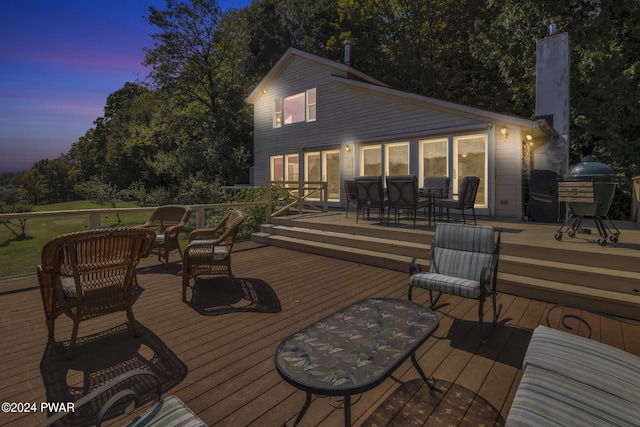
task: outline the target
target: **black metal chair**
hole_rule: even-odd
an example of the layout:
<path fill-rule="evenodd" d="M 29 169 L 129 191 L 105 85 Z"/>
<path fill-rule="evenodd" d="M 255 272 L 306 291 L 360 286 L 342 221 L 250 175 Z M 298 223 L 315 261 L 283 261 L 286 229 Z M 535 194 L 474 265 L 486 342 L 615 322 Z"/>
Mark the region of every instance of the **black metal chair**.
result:
<path fill-rule="evenodd" d="M 423 186 L 420 190 L 420 197 L 428 198 L 430 202 L 429 211 L 429 216 L 428 220 L 430 226 L 432 223 L 432 218 L 435 218 L 434 209 L 435 211 L 435 199 L 444 199 L 448 198 L 450 189 L 450 178 L 446 176 L 432 176 L 428 177 L 424 177 Z"/>
<path fill-rule="evenodd" d="M 348 217 L 349 209 L 349 205 L 357 205 L 357 198 L 355 180 L 344 180 L 344 190 L 347 204 L 346 209 L 346 218 Z"/>
<path fill-rule="evenodd" d="M 413 228 L 415 228 L 418 209 L 430 209 L 430 199 L 420 197 L 417 182 L 417 177 L 414 175 L 401 175 L 399 176 L 386 176 L 388 205 L 387 220 L 388 223 L 391 209 L 395 210 L 395 221 L 398 223 L 399 213 L 402 210 L 412 211 Z"/>
<path fill-rule="evenodd" d="M 477 224 L 475 212 L 475 201 L 480 182 L 480 178 L 476 176 L 464 176 L 460 185 L 457 199 L 435 199 L 434 204 L 440 211 L 444 208 L 446 208 L 447 214 L 447 222 L 450 222 L 450 217 L 449 213 L 450 209 L 456 209 L 461 211 L 463 221 L 466 225 L 465 209 L 471 209 L 473 214 L 474 224 Z"/>
<path fill-rule="evenodd" d="M 381 225 L 384 213 L 384 210 L 388 203 L 385 195 L 381 176 L 362 176 L 355 178 L 357 201 L 357 218 L 356 222 L 358 222 L 360 212 L 362 211 L 364 216 L 364 210 L 369 214 L 370 209 L 379 209 L 379 215 Z"/>

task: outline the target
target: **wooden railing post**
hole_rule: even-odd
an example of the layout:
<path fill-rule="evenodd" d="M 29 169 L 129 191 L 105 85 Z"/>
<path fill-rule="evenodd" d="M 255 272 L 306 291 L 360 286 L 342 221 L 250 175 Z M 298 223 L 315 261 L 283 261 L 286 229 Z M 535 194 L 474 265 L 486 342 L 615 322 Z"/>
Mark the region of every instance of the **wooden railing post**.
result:
<path fill-rule="evenodd" d="M 96 229 L 100 228 L 100 213 L 92 213 L 90 214 L 89 223 L 89 228 L 92 229 Z"/>
<path fill-rule="evenodd" d="M 266 222 L 267 224 L 271 224 L 272 207 L 272 199 L 273 201 L 272 194 L 272 181 L 268 181 L 267 183 L 266 196 L 266 201 L 265 199 L 266 204 L 265 208 L 266 212 L 265 211 Z"/>

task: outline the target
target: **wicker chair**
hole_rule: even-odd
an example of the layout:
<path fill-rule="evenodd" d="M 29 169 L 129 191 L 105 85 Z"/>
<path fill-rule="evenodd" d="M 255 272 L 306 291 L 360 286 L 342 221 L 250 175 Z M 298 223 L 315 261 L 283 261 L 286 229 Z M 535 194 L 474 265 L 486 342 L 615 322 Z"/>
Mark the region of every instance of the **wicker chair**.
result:
<path fill-rule="evenodd" d="M 52 238 L 42 248 L 42 263 L 37 269 L 49 337 L 54 339 L 54 324 L 56 317 L 63 313 L 70 317 L 74 324 L 67 357 L 72 358 L 80 321 L 119 311 L 125 311 L 137 337 L 140 333 L 132 311 L 135 268 L 141 258 L 149 255 L 154 239 L 154 234 L 151 230 L 135 228 L 117 228 L 115 229 L 100 229 L 67 234 Z"/>
<path fill-rule="evenodd" d="M 178 249 L 181 259 L 183 255 L 179 243 L 179 233 L 190 217 L 192 213 L 192 209 L 188 206 L 178 205 L 164 205 L 156 208 L 149 219 L 145 224 L 138 226 L 140 228 L 145 228 L 153 230 L 156 234 L 156 238 L 152 250 L 152 252 L 157 254 L 160 262 L 164 260 L 165 268 L 168 268 L 169 254 L 173 249 Z"/>
<path fill-rule="evenodd" d="M 231 267 L 231 253 L 236 235 L 244 219 L 244 213 L 239 210 L 231 210 L 220 222 L 215 228 L 205 229 L 199 229 L 192 231 L 189 237 L 189 243 L 184 252 L 182 280 L 182 300 L 186 302 L 186 292 L 190 279 L 203 275 L 228 275 L 235 293 L 235 280 Z"/>

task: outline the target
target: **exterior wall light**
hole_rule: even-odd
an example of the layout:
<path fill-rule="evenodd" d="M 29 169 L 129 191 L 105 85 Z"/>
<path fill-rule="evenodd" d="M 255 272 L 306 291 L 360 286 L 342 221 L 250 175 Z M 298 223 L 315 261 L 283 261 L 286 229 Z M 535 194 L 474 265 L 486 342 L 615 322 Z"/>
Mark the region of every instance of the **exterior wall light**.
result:
<path fill-rule="evenodd" d="M 508 134 L 508 129 L 506 127 L 502 127 L 500 130 L 500 132 L 505 140 L 507 139 L 509 135 Z"/>
<path fill-rule="evenodd" d="M 351 151 L 351 147 L 348 145 L 345 146 L 345 151 L 348 153 L 352 152 Z"/>

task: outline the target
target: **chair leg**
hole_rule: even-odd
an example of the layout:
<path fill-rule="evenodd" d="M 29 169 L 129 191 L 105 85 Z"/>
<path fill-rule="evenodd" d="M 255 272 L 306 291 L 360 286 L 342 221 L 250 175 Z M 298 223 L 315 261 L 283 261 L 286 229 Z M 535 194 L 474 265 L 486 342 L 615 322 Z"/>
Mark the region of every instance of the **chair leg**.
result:
<path fill-rule="evenodd" d="M 185 302 L 187 301 L 186 296 L 186 292 L 189 281 L 189 276 L 188 267 L 187 269 L 183 269 L 182 280 L 182 301 Z"/>
<path fill-rule="evenodd" d="M 483 331 L 483 313 L 484 301 L 484 297 L 483 297 L 479 299 L 479 313 L 478 311 L 479 319 L 479 324 L 480 336 L 483 341 L 484 341 L 485 337 Z"/>
<path fill-rule="evenodd" d="M 434 299 L 433 292 L 430 288 L 429 292 L 430 300 L 430 306 L 429 308 L 433 309 L 439 300 L 442 295 L 442 292 L 438 292 Z"/>
<path fill-rule="evenodd" d="M 474 225 L 477 225 L 475 210 L 475 209 L 473 206 L 472 208 L 473 217 L 474 221 Z"/>
<path fill-rule="evenodd" d="M 67 359 L 72 359 L 77 337 L 79 324 L 79 320 L 74 319 L 74 323 L 71 337 L 69 347 L 67 353 Z"/>
<path fill-rule="evenodd" d="M 127 310 L 127 317 L 133 329 L 135 337 L 139 337 L 141 336 L 141 332 L 138 324 L 133 313 L 132 307 L 128 306 L 126 312 Z"/>

